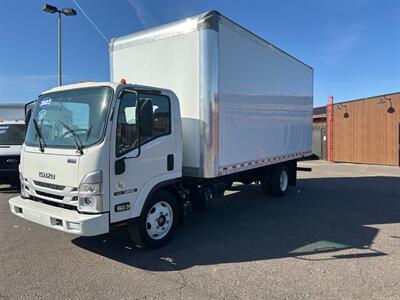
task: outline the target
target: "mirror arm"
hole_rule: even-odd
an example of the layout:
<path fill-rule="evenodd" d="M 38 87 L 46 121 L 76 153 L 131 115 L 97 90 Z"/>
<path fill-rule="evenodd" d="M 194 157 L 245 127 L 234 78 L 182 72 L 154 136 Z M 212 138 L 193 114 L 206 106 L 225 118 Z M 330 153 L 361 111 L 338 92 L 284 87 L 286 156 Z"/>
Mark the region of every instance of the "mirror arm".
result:
<path fill-rule="evenodd" d="M 133 158 L 136 158 L 140 156 L 141 154 L 141 141 L 140 136 L 141 138 L 140 127 L 140 106 L 139 108 L 140 104 L 139 95 L 137 92 L 136 107 L 136 116 L 137 124 L 138 142 L 138 152 L 136 156 Z"/>
<path fill-rule="evenodd" d="M 140 106 L 139 96 L 136 91 L 131 91 L 134 92 L 137 94 L 136 103 L 136 118 L 137 122 L 136 122 L 138 137 L 138 151 L 137 155 L 123 158 L 124 160 L 128 159 L 132 159 L 137 158 L 141 155 L 141 151 L 140 128 L 140 113 L 138 113 L 138 111 L 140 112 L 139 104 Z"/>
<path fill-rule="evenodd" d="M 25 104 L 24 108 L 25 114 L 26 116 L 28 106 L 36 102 L 38 100 L 34 100 L 32 101 L 31 101 Z"/>

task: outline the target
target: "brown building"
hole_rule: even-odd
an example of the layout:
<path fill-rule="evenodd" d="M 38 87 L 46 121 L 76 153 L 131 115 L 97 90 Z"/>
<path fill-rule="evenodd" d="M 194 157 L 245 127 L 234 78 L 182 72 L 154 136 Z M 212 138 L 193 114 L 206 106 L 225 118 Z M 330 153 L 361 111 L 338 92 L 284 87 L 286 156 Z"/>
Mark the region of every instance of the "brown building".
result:
<path fill-rule="evenodd" d="M 321 158 L 339 162 L 344 162 L 374 164 L 400 166 L 400 93 L 388 94 L 332 104 L 325 107 L 314 109 L 313 152 Z"/>

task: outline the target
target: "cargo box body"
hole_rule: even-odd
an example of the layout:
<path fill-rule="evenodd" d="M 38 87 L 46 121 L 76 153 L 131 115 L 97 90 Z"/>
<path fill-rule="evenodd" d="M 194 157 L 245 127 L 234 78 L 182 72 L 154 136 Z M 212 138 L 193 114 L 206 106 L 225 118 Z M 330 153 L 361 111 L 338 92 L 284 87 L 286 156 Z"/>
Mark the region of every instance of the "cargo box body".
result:
<path fill-rule="evenodd" d="M 119 81 L 122 77 L 131 83 L 166 88 L 175 92 L 179 99 L 182 119 L 183 135 L 183 175 L 204 178 L 212 178 L 279 162 L 300 158 L 311 154 L 312 138 L 313 69 L 216 12 L 212 11 L 204 14 L 133 34 L 113 39 L 110 45 L 111 81 Z"/>

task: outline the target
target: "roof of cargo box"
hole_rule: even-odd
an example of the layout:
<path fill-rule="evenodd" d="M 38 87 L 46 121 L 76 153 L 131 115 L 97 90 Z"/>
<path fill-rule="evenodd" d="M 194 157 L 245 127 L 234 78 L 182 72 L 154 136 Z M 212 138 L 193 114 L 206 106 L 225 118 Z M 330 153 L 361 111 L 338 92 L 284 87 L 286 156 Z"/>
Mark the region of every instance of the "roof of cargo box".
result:
<path fill-rule="evenodd" d="M 87 82 L 82 82 L 59 86 L 52 88 L 41 93 L 41 95 L 44 95 L 49 93 L 66 91 L 75 89 L 79 89 L 97 87 L 109 87 L 115 89 L 121 84 L 123 84 L 131 87 L 141 91 L 153 91 L 172 92 L 171 90 L 159 87 L 152 86 L 140 85 L 133 83 L 129 82 L 125 83 L 117 82 L 97 82 L 89 81 Z"/>
<path fill-rule="evenodd" d="M 258 42 L 274 48 L 291 59 L 302 64 L 312 70 L 314 69 L 310 66 L 267 41 L 226 17 L 221 14 L 216 10 L 212 10 L 198 15 L 176 21 L 130 34 L 123 36 L 111 39 L 109 46 L 109 51 L 112 52 L 116 50 L 126 48 L 131 46 L 150 42 L 156 40 L 194 31 L 204 29 L 210 29 L 218 31 L 218 24 L 222 23 L 235 29 L 250 38 Z"/>

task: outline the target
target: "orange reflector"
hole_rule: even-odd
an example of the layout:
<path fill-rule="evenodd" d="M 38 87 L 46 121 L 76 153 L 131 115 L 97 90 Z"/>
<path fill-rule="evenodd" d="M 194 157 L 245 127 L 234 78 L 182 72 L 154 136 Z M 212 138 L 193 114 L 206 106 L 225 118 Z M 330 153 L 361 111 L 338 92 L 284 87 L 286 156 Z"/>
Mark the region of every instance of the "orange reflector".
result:
<path fill-rule="evenodd" d="M 120 82 L 122 84 L 126 84 L 126 80 L 125 79 L 121 79 Z"/>

